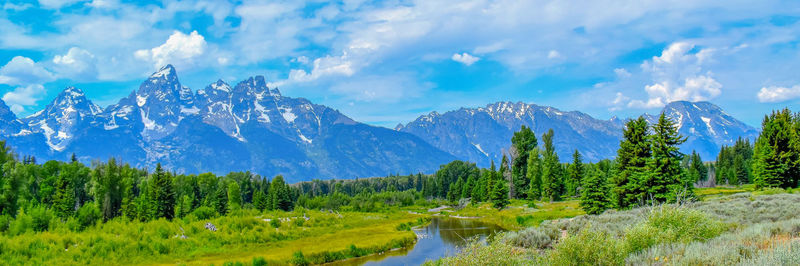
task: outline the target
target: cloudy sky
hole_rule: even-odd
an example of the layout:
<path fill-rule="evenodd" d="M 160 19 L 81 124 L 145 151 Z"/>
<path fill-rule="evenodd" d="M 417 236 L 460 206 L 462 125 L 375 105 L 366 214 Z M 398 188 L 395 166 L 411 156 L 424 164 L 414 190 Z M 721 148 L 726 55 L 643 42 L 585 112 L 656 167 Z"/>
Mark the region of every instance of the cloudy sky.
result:
<path fill-rule="evenodd" d="M 286 96 L 301 97 L 336 108 L 357 120 L 390 128 L 430 112 L 481 106 L 497 101 L 520 101 L 552 106 L 565 110 L 581 110 L 599 118 L 628 117 L 646 112 L 655 113 L 666 103 L 677 100 L 710 101 L 753 126 L 758 125 L 764 114 L 775 108 L 797 108 L 800 101 L 800 1 L 670 1 L 666 0 L 528 1 L 379 1 L 347 0 L 339 2 L 261 1 L 196 1 L 43 0 L 27 2 L 7 1 L 0 5 L 0 92 L 4 101 L 21 117 L 40 109 L 66 86 L 78 86 L 96 103 L 104 107 L 131 93 L 151 72 L 168 63 L 175 66 L 184 85 L 197 90 L 220 78 L 232 84 L 253 75 L 263 75 Z"/>

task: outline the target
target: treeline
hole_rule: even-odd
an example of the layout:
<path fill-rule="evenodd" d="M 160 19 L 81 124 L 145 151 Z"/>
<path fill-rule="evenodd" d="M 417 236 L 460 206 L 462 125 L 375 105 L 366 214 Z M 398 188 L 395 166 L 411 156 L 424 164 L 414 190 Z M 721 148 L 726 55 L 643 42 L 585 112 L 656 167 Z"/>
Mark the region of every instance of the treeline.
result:
<path fill-rule="evenodd" d="M 153 173 L 132 167 L 128 164 L 119 164 L 113 158 L 106 162 L 96 162 L 90 167 L 76 160 L 74 154 L 70 162 L 49 161 L 38 165 L 34 157 L 24 157 L 19 161 L 4 142 L 0 143 L 0 231 L 6 231 L 16 225 L 15 232 L 20 233 L 30 229 L 38 231 L 46 230 L 52 221 L 66 222 L 73 229 L 78 230 L 102 221 L 118 218 L 145 221 L 162 218 L 171 219 L 192 215 L 199 219 L 206 219 L 243 208 L 255 208 L 261 210 L 291 210 L 299 195 L 298 190 L 286 184 L 280 175 L 271 180 L 246 172 L 235 172 L 221 177 L 210 173 L 196 175 L 181 175 L 164 171 L 159 163 Z"/>
<path fill-rule="evenodd" d="M 0 141 L 0 231 L 7 231 L 13 226 L 21 227 L 14 231 L 46 230 L 51 222 L 65 222 L 77 231 L 100 221 L 123 219 L 143 221 L 180 218 L 206 219 L 246 208 L 262 211 L 288 211 L 296 208 L 363 211 L 384 211 L 388 207 L 399 207 L 415 205 L 461 204 L 489 202 L 498 208 L 504 208 L 512 199 L 530 201 L 556 201 L 568 198 L 580 198 L 582 207 L 589 213 L 599 213 L 610 208 L 625 209 L 644 204 L 668 202 L 692 197 L 694 185 L 703 182 L 735 185 L 753 183 L 758 187 L 797 187 L 800 174 L 800 116 L 785 109 L 764 117 L 761 134 L 753 146 L 748 140 L 740 139 L 732 146 L 722 148 L 715 163 L 704 163 L 697 153 L 683 155 L 677 147 L 687 139 L 680 135 L 674 122 L 662 114 L 653 126 L 642 117 L 627 121 L 616 158 L 586 164 L 577 150 L 571 155 L 570 163 L 562 163 L 554 147 L 552 129 L 539 136 L 525 126 L 513 134 L 510 147 L 504 151 L 499 166 L 492 160 L 491 167 L 483 169 L 470 162 L 456 161 L 443 165 L 433 174 L 395 175 L 386 177 L 348 180 L 315 180 L 289 185 L 280 175 L 270 179 L 247 172 L 234 172 L 220 176 L 210 173 L 195 175 L 178 174 L 164 170 L 159 163 L 153 172 L 118 163 L 113 159 L 87 166 L 73 158 L 70 162 L 49 161 L 39 165 L 33 157 L 18 158 L 4 143 Z"/>

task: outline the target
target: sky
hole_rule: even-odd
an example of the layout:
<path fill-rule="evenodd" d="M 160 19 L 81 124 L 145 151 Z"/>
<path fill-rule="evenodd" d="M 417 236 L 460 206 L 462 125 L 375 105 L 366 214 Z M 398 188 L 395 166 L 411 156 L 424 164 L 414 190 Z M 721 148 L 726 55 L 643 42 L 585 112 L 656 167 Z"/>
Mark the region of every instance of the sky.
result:
<path fill-rule="evenodd" d="M 232 85 L 251 76 L 262 75 L 285 96 L 306 98 L 316 103 L 330 106 L 361 122 L 390 128 L 434 111 L 443 112 L 464 107 L 480 107 L 496 101 L 519 101 L 555 107 L 565 111 L 579 110 L 601 119 L 657 113 L 666 103 L 679 100 L 710 101 L 746 123 L 757 127 L 765 114 L 775 109 L 787 107 L 800 110 L 800 1 L 670 1 L 666 0 L 526 1 L 413 1 L 198 1 L 43 0 L 3 2 L 0 7 L 0 96 L 20 118 L 41 109 L 68 85 L 83 89 L 90 100 L 104 107 L 130 94 L 153 72 L 168 63 L 175 66 L 182 84 L 196 91 L 221 78 Z"/>

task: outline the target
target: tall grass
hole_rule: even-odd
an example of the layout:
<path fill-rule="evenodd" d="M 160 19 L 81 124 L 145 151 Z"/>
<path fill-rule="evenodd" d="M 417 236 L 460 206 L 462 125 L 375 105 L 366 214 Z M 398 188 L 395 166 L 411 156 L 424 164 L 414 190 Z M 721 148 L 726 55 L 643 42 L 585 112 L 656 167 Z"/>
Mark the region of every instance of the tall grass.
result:
<path fill-rule="evenodd" d="M 544 222 L 538 227 L 532 227 L 508 234 L 487 246 L 473 245 L 466 253 L 428 263 L 438 265 L 484 265 L 478 262 L 462 259 L 479 254 L 488 254 L 503 249 L 516 252 L 502 253 L 503 259 L 521 264 L 564 265 L 778 265 L 800 265 L 800 195 L 783 193 L 764 192 L 760 193 L 743 193 L 714 197 L 702 202 L 692 202 L 679 205 L 650 206 L 624 211 L 611 210 L 599 215 L 585 215 L 572 218 Z M 485 258 L 490 261 L 494 258 Z"/>

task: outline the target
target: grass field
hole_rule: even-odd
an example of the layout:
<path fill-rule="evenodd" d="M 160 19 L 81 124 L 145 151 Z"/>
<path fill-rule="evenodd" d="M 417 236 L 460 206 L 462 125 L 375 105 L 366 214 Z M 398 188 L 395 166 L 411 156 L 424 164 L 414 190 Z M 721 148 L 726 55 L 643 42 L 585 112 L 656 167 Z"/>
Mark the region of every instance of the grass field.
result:
<path fill-rule="evenodd" d="M 800 265 L 800 195 L 794 190 L 783 190 L 777 189 L 752 191 L 752 187 L 732 188 L 698 189 L 697 194 L 704 200 L 680 205 L 649 206 L 625 211 L 610 210 L 600 215 L 582 215 L 569 219 L 559 219 L 500 236 L 488 245 L 472 244 L 454 256 L 427 263 L 434 265 L 655 265 Z"/>

